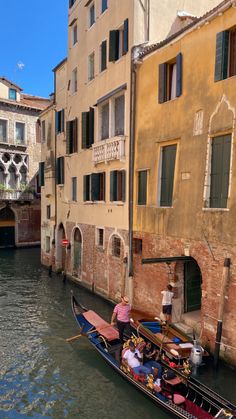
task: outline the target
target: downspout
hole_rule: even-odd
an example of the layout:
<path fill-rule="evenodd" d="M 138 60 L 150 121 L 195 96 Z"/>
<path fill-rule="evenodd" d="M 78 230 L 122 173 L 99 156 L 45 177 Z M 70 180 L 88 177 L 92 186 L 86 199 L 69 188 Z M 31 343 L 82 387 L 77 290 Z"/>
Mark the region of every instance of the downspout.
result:
<path fill-rule="evenodd" d="M 54 184 L 55 204 L 55 214 L 54 229 L 55 257 L 55 265 L 56 263 L 56 237 L 57 217 L 57 189 L 56 174 L 57 154 L 57 138 L 56 131 L 55 127 L 56 127 L 55 121 L 56 103 L 56 72 L 54 72 L 54 114 L 53 112 L 54 118 L 54 155 L 55 153 L 54 160 Z"/>
<path fill-rule="evenodd" d="M 146 38 L 146 42 L 149 42 L 150 38 L 150 0 L 147 0 L 146 12 L 147 14 L 146 20 L 147 22 L 147 29 Z"/>

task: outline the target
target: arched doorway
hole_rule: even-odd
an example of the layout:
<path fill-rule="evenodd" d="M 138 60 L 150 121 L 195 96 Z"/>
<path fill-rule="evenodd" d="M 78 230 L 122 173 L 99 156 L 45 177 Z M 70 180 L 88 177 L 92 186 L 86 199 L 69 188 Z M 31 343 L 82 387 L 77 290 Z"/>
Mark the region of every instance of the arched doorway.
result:
<path fill-rule="evenodd" d="M 73 275 L 77 276 L 78 278 L 81 274 L 81 267 L 82 249 L 82 237 L 79 228 L 76 228 L 74 232 L 74 240 L 73 259 Z"/>
<path fill-rule="evenodd" d="M 202 277 L 200 269 L 196 261 L 193 259 L 184 263 L 184 311 L 185 313 L 193 311 L 201 310 L 201 301 L 202 293 L 201 291 Z"/>
<path fill-rule="evenodd" d="M 7 206 L 0 210 L 0 247 L 14 247 L 15 245 L 15 217 L 14 213 L 11 209 L 11 208 Z"/>
<path fill-rule="evenodd" d="M 57 239 L 57 267 L 58 269 L 64 271 L 65 269 L 66 253 L 66 249 L 63 245 L 61 240 L 65 239 L 65 230 L 63 224 L 61 223 L 58 228 Z"/>

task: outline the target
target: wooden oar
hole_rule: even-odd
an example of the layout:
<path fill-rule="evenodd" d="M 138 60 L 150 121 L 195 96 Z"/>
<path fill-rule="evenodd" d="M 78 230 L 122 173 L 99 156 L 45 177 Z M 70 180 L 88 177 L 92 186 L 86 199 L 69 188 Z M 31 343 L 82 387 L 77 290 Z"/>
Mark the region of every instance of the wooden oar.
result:
<path fill-rule="evenodd" d="M 94 332 L 98 332 L 96 331 L 101 332 L 99 331 L 105 329 L 109 327 L 114 327 L 110 325 L 110 324 L 106 326 L 105 326 L 99 330 L 97 329 L 91 329 L 93 330 L 86 332 L 88 333 L 81 333 L 78 335 L 74 336 L 70 338 L 67 338 L 66 341 L 69 342 L 73 341 L 77 339 L 82 336 L 85 336 Z"/>
<path fill-rule="evenodd" d="M 79 335 L 74 336 L 70 338 L 67 338 L 66 341 L 69 342 L 73 341 L 77 339 L 82 336 L 85 336 L 83 334 L 79 334 Z"/>

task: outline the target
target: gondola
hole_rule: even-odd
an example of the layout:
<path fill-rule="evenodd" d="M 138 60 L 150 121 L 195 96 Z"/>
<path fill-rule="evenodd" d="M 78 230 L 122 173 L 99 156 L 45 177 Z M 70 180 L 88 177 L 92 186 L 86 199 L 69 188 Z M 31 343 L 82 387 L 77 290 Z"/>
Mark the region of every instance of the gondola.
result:
<path fill-rule="evenodd" d="M 223 398 L 207 387 L 201 384 L 196 381 L 192 381 L 184 376 L 181 377 L 181 372 L 173 378 L 167 373 L 172 370 L 163 363 L 165 370 L 162 379 L 161 392 L 155 392 L 150 383 L 149 377 L 143 377 L 133 374 L 131 370 L 126 371 L 120 360 L 120 353 L 125 350 L 121 346 L 117 329 L 113 327 L 99 316 L 95 311 L 89 310 L 80 304 L 72 294 L 71 301 L 72 311 L 76 321 L 80 329 L 80 335 L 86 336 L 91 344 L 99 353 L 108 364 L 125 379 L 147 396 L 161 408 L 170 414 L 170 417 L 188 419 L 211 419 L 215 418 L 222 419 L 236 419 L 236 406 Z M 134 335 L 133 339 L 138 341 L 139 337 Z"/>

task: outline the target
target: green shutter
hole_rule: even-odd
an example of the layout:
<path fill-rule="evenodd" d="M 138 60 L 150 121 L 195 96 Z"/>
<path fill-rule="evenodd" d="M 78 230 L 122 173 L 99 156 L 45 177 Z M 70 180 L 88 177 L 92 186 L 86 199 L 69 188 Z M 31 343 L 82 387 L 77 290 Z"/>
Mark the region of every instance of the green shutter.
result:
<path fill-rule="evenodd" d="M 64 157 L 61 157 L 61 184 L 64 184 Z"/>
<path fill-rule="evenodd" d="M 216 45 L 215 66 L 215 81 L 218 81 L 227 78 L 228 74 L 228 59 L 229 37 L 229 31 L 222 31 L 224 32 L 217 33 L 216 40 Z"/>
<path fill-rule="evenodd" d="M 59 169 L 59 158 L 57 158 L 56 161 L 56 183 L 59 184 L 60 179 L 59 172 L 60 174 Z"/>
<path fill-rule="evenodd" d="M 102 42 L 101 47 L 101 71 L 104 71 L 107 67 L 107 42 L 106 40 Z"/>
<path fill-rule="evenodd" d="M 172 204 L 173 191 L 174 175 L 175 166 L 176 152 L 176 145 L 170 145 L 172 146 L 167 146 L 162 148 L 162 162 L 161 183 L 161 187 L 160 206 L 171 206 Z"/>
<path fill-rule="evenodd" d="M 69 154 L 70 154 L 70 121 L 67 121 L 66 126 L 66 153 Z"/>
<path fill-rule="evenodd" d="M 45 163 L 43 162 L 39 162 L 39 187 L 41 187 L 45 185 L 44 174 L 45 167 Z"/>
<path fill-rule="evenodd" d="M 182 53 L 179 53 L 176 58 L 176 97 L 177 97 L 181 96 L 182 92 Z"/>
<path fill-rule="evenodd" d="M 90 108 L 89 113 L 89 141 L 88 146 L 90 147 L 94 142 L 94 108 Z"/>
<path fill-rule="evenodd" d="M 100 193 L 100 174 L 98 173 L 93 173 L 91 176 L 91 200 L 94 201 L 99 201 Z"/>
<path fill-rule="evenodd" d="M 88 181 L 87 179 L 89 175 L 84 175 L 83 178 L 83 199 L 84 201 L 88 201 L 89 200 L 88 197 Z"/>
<path fill-rule="evenodd" d="M 55 112 L 55 125 L 56 135 L 59 131 L 59 112 Z"/>
<path fill-rule="evenodd" d="M 117 200 L 117 187 L 116 189 L 117 181 L 117 171 L 111 171 L 110 174 L 110 201 L 112 202 Z"/>
<path fill-rule="evenodd" d="M 159 65 L 159 103 L 163 103 L 166 102 L 167 98 L 167 64 L 165 63 L 163 63 Z"/>
<path fill-rule="evenodd" d="M 147 171 L 145 170 L 141 171 L 139 171 L 138 176 L 138 205 L 146 205 L 147 201 Z"/>
<path fill-rule="evenodd" d="M 210 199 L 210 208 L 226 208 L 227 206 L 228 193 L 229 181 L 230 161 L 231 149 L 231 138 L 230 134 L 225 136 L 217 137 L 212 140 L 212 147 L 211 170 L 211 176 Z"/>
<path fill-rule="evenodd" d="M 123 52 L 124 54 L 128 52 L 129 38 L 128 24 L 128 20 L 127 18 L 124 22 L 124 39 Z"/>
<path fill-rule="evenodd" d="M 126 172 L 124 169 L 122 172 L 122 201 L 125 202 L 126 198 Z"/>
<path fill-rule="evenodd" d="M 116 61 L 119 57 L 119 30 L 111 30 L 109 36 L 109 61 L 112 62 Z"/>
<path fill-rule="evenodd" d="M 88 144 L 89 126 L 89 113 L 87 112 L 82 112 L 82 147 L 83 149 L 88 148 Z"/>
<path fill-rule="evenodd" d="M 78 150 L 78 118 L 75 118 L 73 121 L 73 153 L 77 152 Z"/>
<path fill-rule="evenodd" d="M 61 121 L 60 132 L 64 132 L 64 109 L 62 109 L 61 112 Z"/>

